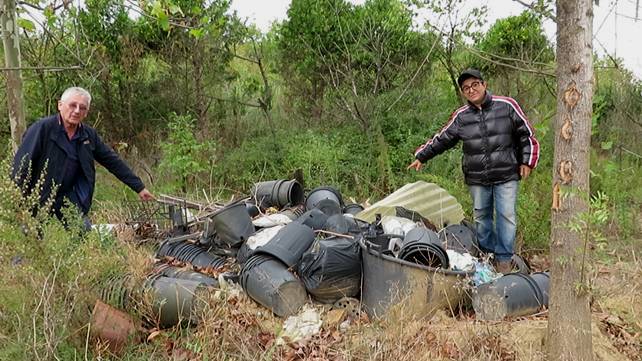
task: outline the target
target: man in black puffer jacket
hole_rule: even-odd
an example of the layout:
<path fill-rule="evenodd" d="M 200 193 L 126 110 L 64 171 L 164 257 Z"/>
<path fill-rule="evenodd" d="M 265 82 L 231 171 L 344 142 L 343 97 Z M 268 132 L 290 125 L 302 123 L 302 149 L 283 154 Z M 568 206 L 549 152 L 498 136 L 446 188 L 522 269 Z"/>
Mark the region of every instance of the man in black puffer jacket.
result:
<path fill-rule="evenodd" d="M 455 146 L 459 140 L 463 141 L 463 152 L 462 169 L 473 200 L 475 223 L 479 241 L 482 251 L 494 253 L 497 269 L 501 274 L 511 271 L 511 259 L 513 255 L 516 229 L 516 204 L 519 179 L 526 179 L 537 164 L 539 156 L 539 144 L 535 138 L 533 129 L 519 105 L 513 98 L 491 95 L 479 70 L 469 69 L 459 75 L 458 84 L 469 103 L 456 110 L 442 130 L 417 149 L 414 160 L 407 168 L 419 171 L 424 163 L 441 153 Z"/>
<path fill-rule="evenodd" d="M 39 120 L 28 128 L 15 155 L 11 176 L 27 195 L 38 191 L 41 207 L 52 197 L 53 202 L 51 213 L 62 219 L 62 209 L 66 198 L 82 213 L 86 228 L 90 227 L 88 215 L 92 201 L 96 174 L 94 161 L 98 162 L 138 194 L 141 200 L 153 200 L 153 195 L 145 187 L 142 181 L 113 150 L 102 141 L 95 129 L 82 122 L 88 115 L 92 95 L 83 88 L 73 87 L 64 91 L 58 103 L 59 113 Z M 36 189 L 41 175 L 44 182 Z"/>

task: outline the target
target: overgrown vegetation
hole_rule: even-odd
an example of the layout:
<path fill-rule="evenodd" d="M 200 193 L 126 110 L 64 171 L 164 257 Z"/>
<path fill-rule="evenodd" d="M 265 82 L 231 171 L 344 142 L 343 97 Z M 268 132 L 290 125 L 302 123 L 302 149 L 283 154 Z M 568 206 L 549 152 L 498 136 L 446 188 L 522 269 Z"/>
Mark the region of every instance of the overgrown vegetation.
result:
<path fill-rule="evenodd" d="M 127 0 L 90 0 L 82 7 L 69 6 L 44 10 L 42 24 L 22 10 L 22 62 L 24 66 L 81 67 L 55 72 L 40 70 L 24 71 L 26 112 L 30 121 L 56 111 L 56 99 L 68 85 L 86 86 L 94 97 L 89 121 L 130 162 L 152 190 L 185 193 L 197 199 L 212 194 L 225 198 L 246 193 L 253 182 L 288 177 L 297 169 L 302 169 L 308 189 L 320 185 L 336 185 L 345 196 L 373 202 L 404 184 L 419 179 L 437 183 L 453 194 L 468 212 L 472 208 L 460 169 L 461 149 L 454 149 L 429 162 L 420 175 L 405 170 L 416 147 L 441 128 L 453 110 L 462 103 L 453 85 L 453 75 L 469 64 L 484 69 L 491 91 L 516 98 L 531 119 L 541 146 L 541 163 L 528 180 L 520 184 L 518 247 L 524 253 L 545 253 L 549 242 L 553 142 L 555 135 L 551 127 L 555 106 L 553 47 L 543 34 L 540 17 L 531 12 L 499 21 L 484 33 L 479 26 L 486 10 L 476 8 L 473 18 L 460 16 L 447 31 L 416 25 L 413 8 L 400 0 L 369 0 L 358 6 L 343 0 L 292 0 L 287 19 L 264 34 L 229 12 L 229 1 L 179 0 L 135 3 Z M 0 286 L 0 360 L 84 359 L 87 315 L 92 286 L 112 273 L 124 272 L 132 250 L 118 241 L 70 231 L 41 213 L 32 217 L 35 199 L 20 200 L 20 191 L 7 179 L 9 155 L 5 155 L 0 182 L 0 257 L 3 282 Z M 609 210 L 603 234 L 631 245 L 640 240 L 642 199 L 642 122 L 642 82 L 610 59 L 596 59 L 596 90 L 593 114 L 591 193 L 603 195 L 601 206 Z M 213 360 L 229 351 L 232 359 L 277 358 L 267 345 L 275 330 L 261 329 L 244 313 L 212 305 L 215 314 L 233 323 L 221 325 L 215 320 L 181 342 L 191 342 L 192 351 L 210 350 Z M 497 345 L 505 360 L 511 358 L 504 339 L 492 332 L 482 337 L 477 329 L 470 345 L 459 347 L 423 328 L 393 335 L 420 336 L 424 343 L 440 348 L 432 354 L 448 360 L 472 354 L 481 359 L 498 359 L 488 349 Z M 128 191 L 108 177 L 100 176 L 94 208 L 94 222 L 119 219 L 118 209 L 105 207 L 128 196 Z M 353 348 L 356 359 L 405 359 L 402 353 L 419 348 L 411 340 L 396 350 L 383 335 L 373 335 Z M 457 1 L 426 1 L 417 3 L 438 14 L 456 15 Z M 130 351 L 128 360 L 145 359 L 164 352 L 162 344 L 151 343 Z M 352 345 L 355 341 L 347 334 L 339 341 L 324 333 L 329 344 Z M 8 123 L 0 125 L 0 141 L 5 145 L 9 136 Z M 0 96 L 0 112 L 7 114 L 5 96 Z M 186 336 L 178 332 L 169 339 Z M 316 348 L 313 341 L 305 350 Z M 205 342 L 214 333 L 212 344 Z"/>

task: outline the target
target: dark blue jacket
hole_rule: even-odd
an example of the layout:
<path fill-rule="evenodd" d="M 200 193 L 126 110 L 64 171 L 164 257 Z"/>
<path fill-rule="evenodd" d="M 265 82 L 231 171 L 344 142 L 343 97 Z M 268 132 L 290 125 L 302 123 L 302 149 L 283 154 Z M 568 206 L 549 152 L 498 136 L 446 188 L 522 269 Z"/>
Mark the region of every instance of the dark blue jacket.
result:
<path fill-rule="evenodd" d="M 12 176 L 18 185 L 29 194 L 33 191 L 40 176 L 44 173 L 44 182 L 40 195 L 40 204 L 42 205 L 50 198 L 54 184 L 59 186 L 63 180 L 67 154 L 64 150 L 65 134 L 60 131 L 61 121 L 59 113 L 39 120 L 28 128 L 24 136 L 21 144 L 14 158 Z M 93 128 L 84 123 L 78 128 L 79 138 L 78 156 L 80 167 L 80 173 L 86 177 L 90 187 L 88 204 L 79 206 L 84 215 L 88 213 L 93 196 L 96 174 L 94 160 L 102 165 L 124 183 L 137 193 L 145 188 L 143 182 L 111 148 L 104 143 Z"/>

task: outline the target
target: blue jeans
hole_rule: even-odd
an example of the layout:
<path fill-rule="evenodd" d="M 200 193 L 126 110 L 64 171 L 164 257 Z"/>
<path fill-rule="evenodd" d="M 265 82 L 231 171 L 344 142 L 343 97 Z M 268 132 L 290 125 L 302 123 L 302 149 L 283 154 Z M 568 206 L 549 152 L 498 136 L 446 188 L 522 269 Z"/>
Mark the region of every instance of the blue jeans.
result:
<path fill-rule="evenodd" d="M 489 186 L 482 186 L 472 185 L 468 187 L 471 194 L 473 202 L 473 215 L 480 247 L 483 252 L 494 253 L 496 261 L 509 261 L 514 253 L 514 243 L 516 232 L 516 210 L 517 196 L 519 185 L 518 181 L 510 181 L 505 183 Z M 495 215 L 495 222 L 492 220 Z"/>

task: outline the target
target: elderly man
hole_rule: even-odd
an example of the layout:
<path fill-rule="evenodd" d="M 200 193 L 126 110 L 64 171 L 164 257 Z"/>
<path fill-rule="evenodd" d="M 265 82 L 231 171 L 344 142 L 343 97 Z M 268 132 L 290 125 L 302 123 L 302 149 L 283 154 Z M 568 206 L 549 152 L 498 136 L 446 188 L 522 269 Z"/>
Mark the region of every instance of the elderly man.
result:
<path fill-rule="evenodd" d="M 138 194 L 141 200 L 150 200 L 155 198 L 145 187 L 142 181 L 111 148 L 104 143 L 93 128 L 82 122 L 88 116 L 91 100 L 91 94 L 83 88 L 71 87 L 64 91 L 58 103 L 59 113 L 39 120 L 28 128 L 14 158 L 12 176 L 18 185 L 28 194 L 39 190 L 41 206 L 52 196 L 53 202 L 51 212 L 62 220 L 61 210 L 66 199 L 76 206 L 83 215 L 86 227 L 90 225 L 87 215 L 91 206 L 96 175 L 94 161 L 98 162 Z M 35 190 L 37 181 L 41 176 L 45 178 L 41 189 Z"/>
<path fill-rule="evenodd" d="M 509 272 L 512 268 L 511 261 L 514 251 L 514 243 L 516 231 L 516 204 L 519 179 L 526 179 L 537 164 L 539 156 L 539 145 L 534 136 L 533 129 L 517 102 L 512 98 L 492 95 L 478 70 L 468 69 L 458 77 L 458 85 L 469 103 L 454 112 L 445 126 L 432 138 L 417 149 L 414 160 L 407 168 L 419 171 L 424 163 L 456 145 L 459 140 L 463 140 L 463 156 L 462 167 L 466 183 L 469 187 L 473 202 L 474 210 L 473 214 L 481 251 L 494 254 L 497 271 L 503 273 Z"/>

